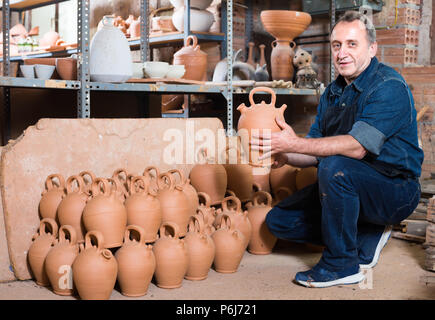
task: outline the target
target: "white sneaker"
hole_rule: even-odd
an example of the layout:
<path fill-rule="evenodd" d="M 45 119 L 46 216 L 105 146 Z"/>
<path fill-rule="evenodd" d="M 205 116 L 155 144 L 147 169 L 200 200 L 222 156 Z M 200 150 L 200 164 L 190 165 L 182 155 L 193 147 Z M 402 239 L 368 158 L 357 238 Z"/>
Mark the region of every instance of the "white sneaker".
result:
<path fill-rule="evenodd" d="M 392 226 L 388 224 L 385 228 L 383 233 L 376 247 L 376 248 L 373 259 L 369 264 L 361 264 L 359 265 L 361 269 L 366 269 L 373 268 L 377 263 L 378 262 L 381 250 L 383 249 L 389 239 L 391 235 L 392 230 Z"/>

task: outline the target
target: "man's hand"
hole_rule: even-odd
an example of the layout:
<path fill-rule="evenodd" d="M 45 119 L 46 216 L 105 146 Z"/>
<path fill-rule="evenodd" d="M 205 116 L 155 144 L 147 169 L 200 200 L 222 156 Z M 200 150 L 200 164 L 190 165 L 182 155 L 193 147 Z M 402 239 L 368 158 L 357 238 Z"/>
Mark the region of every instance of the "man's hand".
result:
<path fill-rule="evenodd" d="M 279 153 L 275 155 L 274 160 L 271 167 L 274 169 L 280 168 L 281 167 L 288 163 L 288 158 L 286 153 Z"/>

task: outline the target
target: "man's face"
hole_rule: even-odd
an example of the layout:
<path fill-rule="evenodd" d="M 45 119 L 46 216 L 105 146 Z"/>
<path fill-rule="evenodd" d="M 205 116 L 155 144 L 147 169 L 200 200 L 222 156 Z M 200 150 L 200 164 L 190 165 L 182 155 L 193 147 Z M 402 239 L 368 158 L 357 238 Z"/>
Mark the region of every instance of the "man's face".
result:
<path fill-rule="evenodd" d="M 370 44 L 364 24 L 359 19 L 351 22 L 341 22 L 336 25 L 331 35 L 331 48 L 333 59 L 334 67 L 344 78 L 348 84 L 350 83 L 370 65 L 371 58 L 375 56 L 377 49 L 377 43 Z"/>

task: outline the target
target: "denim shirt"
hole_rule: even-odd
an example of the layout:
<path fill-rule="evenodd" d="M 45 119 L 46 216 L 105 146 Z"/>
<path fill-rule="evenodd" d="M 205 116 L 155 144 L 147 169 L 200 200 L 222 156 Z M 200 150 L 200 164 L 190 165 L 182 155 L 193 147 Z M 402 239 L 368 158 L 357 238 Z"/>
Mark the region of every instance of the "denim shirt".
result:
<path fill-rule="evenodd" d="M 348 134 L 355 138 L 368 152 L 368 157 L 384 162 L 396 169 L 408 172 L 415 177 L 419 177 L 424 156 L 423 151 L 419 148 L 418 141 L 416 114 L 413 97 L 409 88 L 402 76 L 392 68 L 381 63 L 374 56 L 369 66 L 348 86 L 341 75 L 327 87 L 321 97 L 317 110 L 317 116 L 306 138 L 322 138 L 321 122 L 326 109 L 339 106 L 346 107 L 356 105 L 356 113 L 352 127 Z M 321 157 L 317 157 L 320 162 Z"/>

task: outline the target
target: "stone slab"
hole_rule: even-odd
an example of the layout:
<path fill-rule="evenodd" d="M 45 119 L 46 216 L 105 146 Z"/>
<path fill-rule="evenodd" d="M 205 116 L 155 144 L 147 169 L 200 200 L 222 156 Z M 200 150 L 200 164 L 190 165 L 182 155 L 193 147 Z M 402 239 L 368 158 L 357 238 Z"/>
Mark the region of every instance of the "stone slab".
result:
<path fill-rule="evenodd" d="M 0 191 L 0 282 L 12 281 L 16 279 L 12 269 L 9 257 L 5 225 L 4 212 L 3 213 L 2 195 Z M 0 145 L 0 155 L 1 155 L 3 147 Z"/>
<path fill-rule="evenodd" d="M 161 171 L 177 168 L 188 174 L 195 163 L 184 161 L 191 158 L 187 154 L 180 163 L 168 163 L 169 156 L 167 151 L 183 147 L 190 150 L 194 142 L 194 148 L 202 146 L 201 137 L 210 132 L 215 133 L 224 126 L 218 118 L 201 118 L 179 119 L 157 118 L 155 119 L 41 119 L 33 126 L 28 127 L 19 138 L 3 148 L 0 171 L 0 186 L 3 198 L 5 222 L 10 261 L 17 279 L 24 280 L 31 278 L 26 256 L 33 234 L 37 231 L 39 224 L 38 206 L 47 176 L 54 173 L 61 173 L 65 179 L 84 170 L 90 170 L 98 177 L 110 177 L 117 168 L 125 168 L 129 173 L 142 174 L 145 167 L 151 165 L 159 167 Z M 199 137 L 194 136 L 201 130 Z"/>

